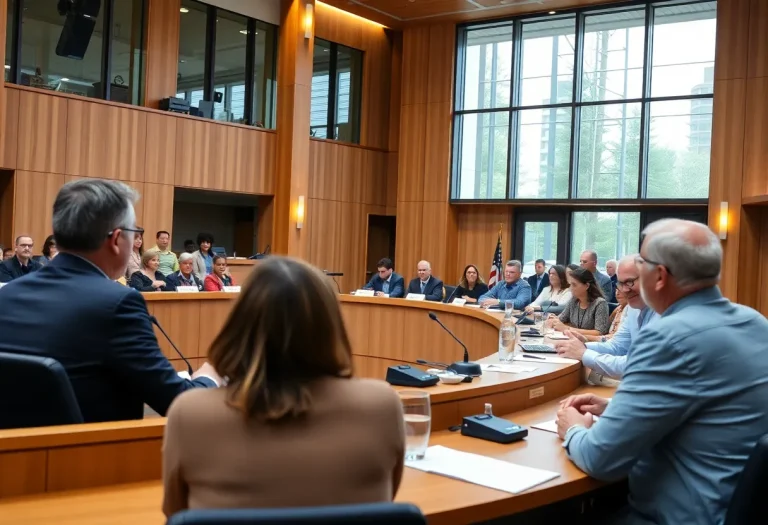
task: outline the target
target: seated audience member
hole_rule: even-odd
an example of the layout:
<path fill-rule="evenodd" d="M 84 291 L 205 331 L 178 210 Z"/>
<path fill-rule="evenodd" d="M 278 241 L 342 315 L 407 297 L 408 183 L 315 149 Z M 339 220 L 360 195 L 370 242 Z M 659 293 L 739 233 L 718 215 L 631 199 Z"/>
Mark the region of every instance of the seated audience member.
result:
<path fill-rule="evenodd" d="M 197 242 L 199 249 L 193 253 L 195 257 L 193 261 L 193 271 L 199 280 L 204 281 L 207 275 L 211 274 L 213 271 L 213 256 L 211 249 L 214 242 L 214 237 L 208 233 L 199 233 L 197 237 Z"/>
<path fill-rule="evenodd" d="M 471 264 L 465 267 L 462 277 L 457 288 L 452 296 L 465 299 L 467 303 L 477 303 L 480 297 L 484 294 L 488 292 L 488 286 L 480 275 L 478 268 L 475 265 Z"/>
<path fill-rule="evenodd" d="M 594 276 L 603 293 L 603 297 L 609 302 L 615 302 L 613 299 L 613 284 L 609 276 L 601 272 L 597 269 L 598 255 L 594 250 L 585 250 L 580 257 L 580 262 L 581 268 L 585 269 L 591 272 Z"/>
<path fill-rule="evenodd" d="M 654 222 L 643 231 L 644 239 L 637 262 L 641 292 L 649 307 L 661 317 L 640 331 L 628 356 L 623 379 L 610 401 L 588 393 L 563 400 L 557 419 L 558 431 L 570 460 L 591 477 L 611 481 L 628 477 L 630 494 L 628 505 L 610 524 L 724 524 L 728 507 L 748 458 L 758 440 L 768 432 L 768 351 L 768 322 L 760 313 L 724 298 L 718 288 L 722 257 L 721 241 L 703 224 L 673 219 Z M 593 414 L 601 416 L 595 424 Z M 623 281 L 620 267 L 618 281 Z"/>
<path fill-rule="evenodd" d="M 2 260 L 5 261 L 11 259 L 14 255 L 14 249 L 9 247 L 10 248 L 3 248 L 2 253 Z"/>
<path fill-rule="evenodd" d="M 554 265 L 548 270 L 550 284 L 544 288 L 535 300 L 525 308 L 525 313 L 530 314 L 536 311 L 541 311 L 546 310 L 546 312 L 555 314 L 560 313 L 564 310 L 565 306 L 571 299 L 571 294 L 567 280 L 565 267 L 561 265 Z"/>
<path fill-rule="evenodd" d="M 32 258 L 32 251 L 34 244 L 32 238 L 27 235 L 21 235 L 16 238 L 14 255 L 0 264 L 0 282 L 7 283 L 36 271 L 43 266 Z"/>
<path fill-rule="evenodd" d="M 46 265 L 49 262 L 57 255 L 57 249 L 55 239 L 53 235 L 49 235 L 46 239 L 43 246 L 42 251 L 42 255 L 34 258 L 34 260 L 38 262 L 42 266 Z"/>
<path fill-rule="evenodd" d="M 548 273 L 546 270 L 546 261 L 543 259 L 537 259 L 534 266 L 535 270 L 535 273 L 527 278 L 527 280 L 531 288 L 532 295 L 532 299 L 536 299 L 543 290 L 545 288 L 550 285 Z"/>
<path fill-rule="evenodd" d="M 196 245 L 194 241 L 190 239 L 188 239 L 184 241 L 184 252 L 187 253 L 191 254 L 195 252 L 196 250 Z"/>
<path fill-rule="evenodd" d="M 197 278 L 193 271 L 193 263 L 195 256 L 190 253 L 184 252 L 179 257 L 179 262 L 180 270 L 166 278 L 166 282 L 174 288 L 178 288 L 180 286 L 191 286 L 196 287 L 199 291 L 203 291 L 204 285 L 202 281 Z"/>
<path fill-rule="evenodd" d="M 627 297 L 622 291 L 617 288 L 615 293 L 617 305 L 609 317 L 611 324 L 608 333 L 605 337 L 608 339 L 612 338 L 622 323 L 625 316 L 627 303 Z M 593 338 L 597 336 L 589 336 Z"/>
<path fill-rule="evenodd" d="M 410 281 L 406 294 L 425 294 L 425 300 L 432 301 L 443 301 L 443 282 L 439 279 L 431 275 L 431 266 L 429 262 L 422 260 L 417 265 L 417 277 Z"/>
<path fill-rule="evenodd" d="M 136 232 L 135 236 L 132 250 L 131 250 L 125 275 L 126 280 L 130 280 L 131 276 L 136 272 L 141 270 L 142 266 L 141 262 L 143 254 L 143 234 Z"/>
<path fill-rule="evenodd" d="M 573 271 L 577 270 L 581 268 L 579 265 L 571 263 L 566 266 L 566 278 L 570 277 Z"/>
<path fill-rule="evenodd" d="M 387 258 L 383 258 L 377 262 L 378 273 L 372 277 L 368 283 L 363 288 L 373 290 L 375 296 L 384 297 L 400 298 L 404 297 L 404 278 L 393 271 L 393 264 L 391 259 Z"/>
<path fill-rule="evenodd" d="M 351 349 L 335 289 L 320 271 L 297 259 L 274 256 L 266 259 L 250 274 L 228 319 L 209 349 L 209 357 L 216 370 L 229 381 L 225 389 L 191 392 L 179 397 L 169 411 L 163 446 L 164 513 L 168 516 L 187 508 L 271 508 L 390 502 L 396 495 L 403 471 L 405 441 L 402 405 L 395 391 L 383 381 L 353 378 Z"/>
<path fill-rule="evenodd" d="M 569 337 L 569 341 L 559 342 L 555 345 L 560 356 L 581 360 L 584 365 L 598 374 L 613 379 L 619 379 L 623 376 L 629 351 L 641 328 L 655 322 L 659 316 L 646 305 L 640 293 L 639 273 L 635 261 L 635 255 L 623 257 L 618 265 L 617 290 L 625 296 L 626 303 L 624 319 L 613 336 L 587 336 L 570 331 L 565 332 Z"/>
<path fill-rule="evenodd" d="M 175 287 L 169 283 L 166 277 L 158 270 L 159 266 L 159 254 L 154 250 L 149 250 L 142 255 L 142 267 L 140 271 L 136 272 L 132 275 L 129 283 L 131 287 L 141 292 L 166 291 L 175 291 Z"/>
<path fill-rule="evenodd" d="M 504 270 L 504 283 L 498 283 L 486 293 L 479 298 L 480 305 L 487 307 L 500 305 L 506 307 L 506 302 L 512 302 L 513 309 L 518 310 L 523 310 L 531 301 L 531 288 L 527 281 L 521 278 L 522 266 L 519 260 L 511 260 L 506 263 Z"/>
<path fill-rule="evenodd" d="M 175 253 L 171 251 L 170 246 L 171 242 L 170 233 L 166 231 L 158 231 L 156 235 L 156 246 L 151 249 L 159 254 L 159 272 L 166 276 L 179 270 L 179 265 L 177 257 Z"/>
<path fill-rule="evenodd" d="M 234 281 L 228 270 L 227 261 L 226 257 L 222 255 L 215 255 L 213 258 L 213 272 L 205 277 L 204 284 L 204 291 L 222 291 L 225 286 L 235 286 Z"/>
<path fill-rule="evenodd" d="M 608 304 L 605 300 L 592 272 L 581 268 L 573 271 L 568 280 L 572 298 L 559 317 L 551 314 L 546 322 L 554 329 L 563 332 L 567 330 L 585 335 L 603 335 L 607 333 L 610 325 Z"/>
<path fill-rule="evenodd" d="M 88 178 L 67 183 L 60 189 L 53 206 L 53 230 L 60 253 L 47 266 L 23 279 L 17 280 L 0 289 L 3 304 L 13 304 L 14 308 L 0 308 L 0 327 L 15 327 L 1 332 L 0 351 L 57 359 L 67 372 L 85 423 L 143 418 L 145 403 L 164 416 L 173 398 L 185 390 L 197 387 L 215 387 L 220 379 L 211 366 L 205 363 L 191 380 L 182 379 L 160 351 L 142 294 L 113 281 L 124 275 L 136 231 L 134 206 L 139 194 L 121 182 Z"/>

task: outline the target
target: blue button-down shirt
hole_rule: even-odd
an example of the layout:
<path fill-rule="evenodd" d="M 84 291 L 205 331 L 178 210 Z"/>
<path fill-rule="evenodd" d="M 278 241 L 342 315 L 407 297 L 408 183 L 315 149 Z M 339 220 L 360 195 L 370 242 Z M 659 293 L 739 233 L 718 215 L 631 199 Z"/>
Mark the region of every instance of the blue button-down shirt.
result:
<path fill-rule="evenodd" d="M 633 340 L 637 337 L 639 330 L 659 317 L 657 313 L 647 306 L 640 310 L 626 306 L 626 316 L 622 321 L 619 328 L 610 340 L 603 342 L 591 342 L 586 344 L 587 349 L 582 358 L 583 364 L 610 378 L 619 379 L 623 376 L 629 350 Z"/>
<path fill-rule="evenodd" d="M 768 432 L 768 320 L 756 311 L 723 298 L 717 287 L 702 289 L 676 302 L 655 321 L 641 331 L 631 347 L 623 379 L 602 416 L 590 429 L 575 425 L 566 432 L 564 445 L 573 462 L 590 476 L 604 480 L 616 480 L 628 475 L 631 495 L 630 504 L 633 513 L 659 525 L 695 524 L 700 525 L 721 525 L 724 521 L 728 505 L 740 475 L 758 439 Z"/>
<path fill-rule="evenodd" d="M 525 279 L 519 279 L 511 284 L 503 282 L 497 284 L 487 292 L 481 296 L 478 301 L 481 302 L 487 299 L 498 299 L 502 305 L 507 301 L 513 302 L 513 308 L 517 310 L 521 310 L 531 302 L 532 292 L 530 285 Z"/>

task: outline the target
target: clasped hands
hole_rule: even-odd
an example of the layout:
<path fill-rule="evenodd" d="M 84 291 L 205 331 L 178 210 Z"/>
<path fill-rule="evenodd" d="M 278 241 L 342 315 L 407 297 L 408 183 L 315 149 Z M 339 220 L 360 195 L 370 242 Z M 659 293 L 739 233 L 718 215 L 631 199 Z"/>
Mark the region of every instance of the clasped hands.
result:
<path fill-rule="evenodd" d="M 568 429 L 575 425 L 580 425 L 590 429 L 593 423 L 593 416 L 601 416 L 608 404 L 608 400 L 593 394 L 581 394 L 579 395 L 571 396 L 561 401 L 556 420 L 557 426 L 558 434 L 563 440 Z"/>

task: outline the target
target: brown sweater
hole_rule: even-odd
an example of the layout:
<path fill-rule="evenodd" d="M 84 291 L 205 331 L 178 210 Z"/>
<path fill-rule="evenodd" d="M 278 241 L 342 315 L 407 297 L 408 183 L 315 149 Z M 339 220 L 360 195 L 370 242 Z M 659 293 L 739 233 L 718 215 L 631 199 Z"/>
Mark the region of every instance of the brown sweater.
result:
<path fill-rule="evenodd" d="M 241 413 L 225 404 L 226 389 L 193 389 L 177 397 L 169 409 L 164 444 L 164 495 L 163 510 L 167 516 L 187 508 L 238 508 L 312 506 L 392 501 L 397 491 L 402 475 L 405 441 L 402 407 L 398 396 L 388 384 L 376 380 L 325 378 L 314 382 L 311 387 L 313 405 L 306 417 L 277 424 L 246 423 Z"/>

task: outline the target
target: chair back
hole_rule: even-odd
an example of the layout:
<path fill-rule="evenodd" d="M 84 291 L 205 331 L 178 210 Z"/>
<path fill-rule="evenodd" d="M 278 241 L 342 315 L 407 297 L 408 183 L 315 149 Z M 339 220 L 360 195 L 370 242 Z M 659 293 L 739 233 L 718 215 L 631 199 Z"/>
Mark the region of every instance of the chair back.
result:
<path fill-rule="evenodd" d="M 608 302 L 609 312 L 609 316 L 612 314 L 619 305 L 618 303 L 614 303 Z"/>
<path fill-rule="evenodd" d="M 444 301 L 452 296 L 455 290 L 456 290 L 456 286 L 448 285 L 444 285 L 444 290 L 443 299 Z"/>
<path fill-rule="evenodd" d="M 745 525 L 764 522 L 768 513 L 768 470 L 768 434 L 765 434 L 756 444 L 739 479 L 726 514 L 725 525 Z"/>
<path fill-rule="evenodd" d="M 56 359 L 18 354 L 0 353 L 0 429 L 20 428 L 83 423 L 82 415 L 66 371 Z"/>
<path fill-rule="evenodd" d="M 418 508 L 412 504 L 392 503 L 374 503 L 370 504 L 329 506 L 321 507 L 301 507 L 281 509 L 213 509 L 185 510 L 170 517 L 165 525 L 392 525 L 426 525 L 426 519 Z"/>

